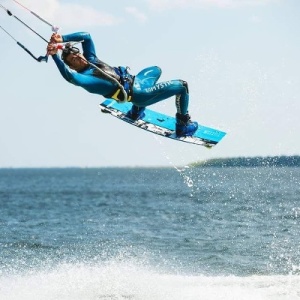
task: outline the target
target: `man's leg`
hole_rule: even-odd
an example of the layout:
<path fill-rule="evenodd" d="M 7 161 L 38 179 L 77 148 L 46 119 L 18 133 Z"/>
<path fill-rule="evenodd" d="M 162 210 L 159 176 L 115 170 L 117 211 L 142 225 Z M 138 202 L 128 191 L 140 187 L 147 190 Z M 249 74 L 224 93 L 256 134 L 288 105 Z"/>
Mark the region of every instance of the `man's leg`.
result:
<path fill-rule="evenodd" d="M 182 83 L 185 88 L 185 92 L 184 92 L 180 94 L 176 95 L 176 106 L 177 110 L 176 117 L 176 135 L 179 136 L 189 136 L 193 135 L 196 131 L 198 127 L 198 123 L 196 122 L 192 122 L 191 119 L 190 115 L 188 113 L 189 97 L 189 93 L 188 84 L 186 81 L 182 81 Z"/>
<path fill-rule="evenodd" d="M 135 107 L 145 107 L 154 104 L 171 97 L 176 95 L 176 107 L 177 111 L 176 116 L 176 134 L 179 136 L 189 136 L 194 134 L 198 127 L 198 125 L 196 122 L 192 122 L 188 113 L 189 98 L 188 83 L 182 80 L 173 80 L 169 81 L 158 83 L 153 86 L 147 87 L 143 89 L 134 89 L 133 97 L 132 101 Z"/>
<path fill-rule="evenodd" d="M 134 82 L 134 90 L 137 91 L 137 90 L 141 91 L 152 86 L 156 84 L 156 83 L 160 77 L 162 72 L 160 68 L 156 66 L 151 66 L 153 67 L 148 67 L 139 72 L 135 77 Z M 142 119 L 145 115 L 144 110 L 145 110 L 145 106 L 141 106 L 133 104 L 132 109 L 127 113 L 127 117 L 128 117 L 134 120 Z"/>
<path fill-rule="evenodd" d="M 139 72 L 135 77 L 134 84 L 134 89 L 138 90 L 142 90 L 150 87 L 155 85 L 160 77 L 162 72 L 160 68 L 156 66 L 150 66 L 152 67 L 148 67 Z"/>

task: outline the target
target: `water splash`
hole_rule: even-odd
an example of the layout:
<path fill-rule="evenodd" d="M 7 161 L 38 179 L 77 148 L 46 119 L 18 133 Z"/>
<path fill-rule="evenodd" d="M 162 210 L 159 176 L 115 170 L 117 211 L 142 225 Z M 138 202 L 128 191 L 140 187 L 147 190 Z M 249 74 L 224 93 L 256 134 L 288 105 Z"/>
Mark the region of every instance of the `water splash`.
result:
<path fill-rule="evenodd" d="M 51 270 L 45 271 L 31 271 L 26 274 L 4 277 L 0 277 L 0 299 L 5 300 L 30 300 L 35 299 L 52 300 L 56 299 L 65 300 L 79 300 L 83 299 L 90 300 L 102 299 L 107 300 L 141 299 L 146 300 L 192 300 L 199 299 L 222 300 L 296 300 L 300 299 L 300 276 L 262 276 L 240 277 L 230 276 L 226 277 L 188 276 L 160 273 L 125 262 L 121 263 L 113 261 L 107 264 L 90 265 L 80 264 L 62 264 Z"/>

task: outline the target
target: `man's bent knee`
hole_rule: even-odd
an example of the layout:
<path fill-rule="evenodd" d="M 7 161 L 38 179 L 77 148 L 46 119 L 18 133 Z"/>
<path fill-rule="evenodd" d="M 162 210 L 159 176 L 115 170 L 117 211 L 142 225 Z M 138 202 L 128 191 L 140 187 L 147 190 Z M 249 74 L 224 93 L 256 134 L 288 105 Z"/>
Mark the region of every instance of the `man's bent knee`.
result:
<path fill-rule="evenodd" d="M 186 81 L 182 80 L 179 80 L 183 83 L 181 84 L 186 88 L 186 92 L 189 93 L 188 83 Z"/>

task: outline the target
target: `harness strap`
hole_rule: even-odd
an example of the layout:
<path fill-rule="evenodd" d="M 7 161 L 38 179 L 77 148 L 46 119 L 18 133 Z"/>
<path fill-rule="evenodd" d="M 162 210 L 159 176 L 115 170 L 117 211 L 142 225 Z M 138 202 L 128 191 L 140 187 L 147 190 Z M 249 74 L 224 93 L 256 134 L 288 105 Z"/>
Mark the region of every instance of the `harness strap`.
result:
<path fill-rule="evenodd" d="M 120 79 L 119 81 L 123 88 L 124 88 L 123 92 L 121 88 L 119 88 L 111 95 L 106 96 L 115 100 L 119 102 L 130 102 L 132 98 L 132 92 L 133 92 L 132 88 L 134 80 L 134 76 L 129 73 L 128 71 L 128 67 L 124 67 L 120 66 L 121 67 L 114 68 L 117 74 L 119 75 Z M 127 95 L 124 95 L 124 92 L 125 91 Z"/>
<path fill-rule="evenodd" d="M 134 80 L 134 76 L 129 73 L 128 70 L 130 68 L 121 66 L 117 67 L 112 67 L 101 61 L 98 58 L 97 61 L 93 63 L 89 61 L 89 65 L 95 68 L 93 75 L 100 78 L 104 78 L 110 81 L 118 86 L 114 92 L 110 94 L 104 96 L 104 97 L 111 98 L 121 103 L 131 101 L 132 97 L 133 90 L 132 89 Z"/>

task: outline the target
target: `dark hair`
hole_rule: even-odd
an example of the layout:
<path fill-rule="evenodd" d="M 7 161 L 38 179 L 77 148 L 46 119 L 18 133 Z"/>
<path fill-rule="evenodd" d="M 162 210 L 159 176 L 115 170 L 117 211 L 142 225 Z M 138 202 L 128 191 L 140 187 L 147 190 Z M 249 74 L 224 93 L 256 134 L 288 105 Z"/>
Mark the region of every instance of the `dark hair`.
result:
<path fill-rule="evenodd" d="M 66 43 L 64 47 L 61 55 L 61 59 L 65 62 L 66 58 L 72 53 L 72 54 L 76 54 L 80 53 L 80 52 L 78 48 L 73 46 L 69 43 Z"/>
<path fill-rule="evenodd" d="M 61 59 L 65 62 L 66 62 L 67 55 L 68 57 L 71 52 L 68 53 L 63 51 L 61 55 Z"/>

